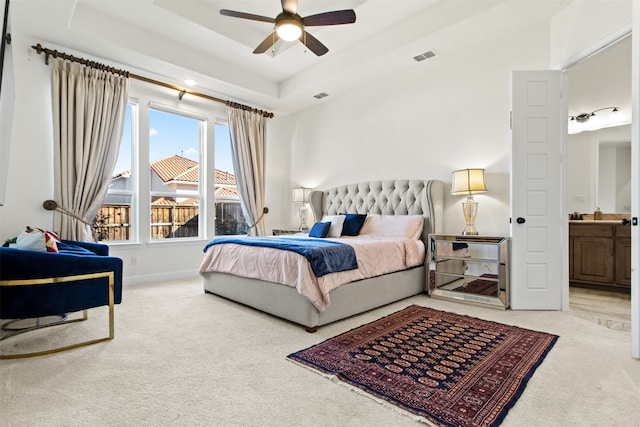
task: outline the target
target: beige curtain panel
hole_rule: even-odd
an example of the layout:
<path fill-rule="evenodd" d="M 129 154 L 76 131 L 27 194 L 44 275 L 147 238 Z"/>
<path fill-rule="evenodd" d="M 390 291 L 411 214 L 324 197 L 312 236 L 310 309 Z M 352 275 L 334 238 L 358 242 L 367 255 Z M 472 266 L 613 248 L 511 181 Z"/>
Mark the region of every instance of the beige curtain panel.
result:
<path fill-rule="evenodd" d="M 228 121 L 231 138 L 232 156 L 241 205 L 247 222 L 250 226 L 249 235 L 265 236 L 265 227 L 263 219 L 264 203 L 264 190 L 265 186 L 264 179 L 264 172 L 266 128 L 266 119 L 262 115 L 249 110 L 232 106 L 227 106 Z"/>
<path fill-rule="evenodd" d="M 82 219 L 82 222 L 72 216 L 56 213 L 55 228 L 62 238 L 74 240 L 89 241 L 93 240 L 91 225 L 105 198 L 117 159 L 123 130 L 129 87 L 128 78 L 76 63 L 67 62 L 61 59 L 55 59 L 52 66 L 52 95 L 54 138 L 54 148 L 55 198 L 59 205 Z"/>

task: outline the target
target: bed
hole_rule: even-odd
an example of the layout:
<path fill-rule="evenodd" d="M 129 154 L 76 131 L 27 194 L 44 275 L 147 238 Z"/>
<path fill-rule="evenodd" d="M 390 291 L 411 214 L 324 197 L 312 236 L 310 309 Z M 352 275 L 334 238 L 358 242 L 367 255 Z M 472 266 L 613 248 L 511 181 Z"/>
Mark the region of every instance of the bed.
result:
<path fill-rule="evenodd" d="M 304 326 L 308 332 L 314 332 L 320 326 L 376 308 L 426 291 L 428 268 L 425 257 L 415 266 L 366 278 L 356 278 L 333 288 L 328 293 L 328 303 L 326 307 L 318 307 L 318 303 L 300 294 L 300 287 L 305 285 L 309 278 L 296 278 L 303 285 L 295 286 L 249 276 L 242 271 L 215 271 L 213 259 L 222 259 L 226 256 L 224 250 L 233 247 L 236 252 L 234 257 L 245 251 L 232 244 L 208 246 L 200 270 L 206 293 L 214 294 Z M 443 183 L 436 180 L 387 180 L 345 185 L 322 191 L 313 191 L 309 199 L 316 223 L 330 216 L 346 214 L 368 214 L 367 221 L 371 218 L 381 218 L 390 220 L 398 216 L 408 216 L 397 220 L 413 219 L 417 215 L 421 216 L 422 227 L 417 239 L 424 248 L 425 255 L 429 233 L 442 233 L 443 199 Z M 349 271 L 329 274 L 318 279 L 328 278 L 329 283 L 334 276 L 355 277 Z M 292 259 L 299 263 L 301 255 L 288 253 L 280 262 L 285 263 Z M 301 269 L 301 267 L 276 265 L 277 268 Z M 252 262 L 249 254 L 245 263 Z M 347 238 L 335 240 L 347 242 Z M 217 252 L 212 255 L 213 247 Z"/>

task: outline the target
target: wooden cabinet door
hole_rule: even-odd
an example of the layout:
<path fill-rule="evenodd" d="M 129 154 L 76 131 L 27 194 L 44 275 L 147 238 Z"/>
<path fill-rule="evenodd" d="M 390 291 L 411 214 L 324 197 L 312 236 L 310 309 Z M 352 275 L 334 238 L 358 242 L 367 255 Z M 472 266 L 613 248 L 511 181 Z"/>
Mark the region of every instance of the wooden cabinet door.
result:
<path fill-rule="evenodd" d="M 614 242 L 612 238 L 598 237 L 573 237 L 573 274 L 574 280 L 592 282 L 612 284 L 614 280 Z"/>
<path fill-rule="evenodd" d="M 616 248 L 615 246 L 616 256 L 615 277 L 617 285 L 621 285 L 627 287 L 631 287 L 631 239 L 625 238 L 616 238 Z"/>

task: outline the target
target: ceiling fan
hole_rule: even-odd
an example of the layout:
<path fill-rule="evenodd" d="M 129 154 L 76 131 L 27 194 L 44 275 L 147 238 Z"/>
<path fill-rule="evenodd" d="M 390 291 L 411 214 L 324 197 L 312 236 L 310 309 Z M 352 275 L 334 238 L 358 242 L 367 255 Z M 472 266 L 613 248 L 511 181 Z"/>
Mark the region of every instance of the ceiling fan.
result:
<path fill-rule="evenodd" d="M 292 41 L 297 39 L 318 56 L 323 55 L 328 52 L 328 48 L 315 37 L 304 30 L 305 26 L 319 26 L 348 24 L 356 22 L 356 17 L 355 13 L 352 9 L 332 11 L 308 16 L 303 18 L 297 12 L 298 0 L 281 0 L 282 7 L 283 11 L 275 18 L 224 9 L 220 9 L 220 14 L 227 16 L 251 20 L 271 23 L 275 23 L 275 31 L 266 38 L 257 46 L 253 52 L 255 54 L 260 54 L 265 52 L 270 48 L 280 39 L 287 41 Z"/>

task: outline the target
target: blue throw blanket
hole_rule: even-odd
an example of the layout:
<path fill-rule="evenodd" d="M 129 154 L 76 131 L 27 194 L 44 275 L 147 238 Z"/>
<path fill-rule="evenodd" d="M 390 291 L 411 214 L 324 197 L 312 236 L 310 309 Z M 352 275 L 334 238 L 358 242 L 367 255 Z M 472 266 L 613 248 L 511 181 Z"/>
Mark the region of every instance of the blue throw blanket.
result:
<path fill-rule="evenodd" d="M 320 277 L 329 273 L 356 269 L 358 266 L 354 249 L 350 246 L 342 243 L 312 238 L 261 237 L 248 237 L 231 236 L 227 237 L 217 237 L 208 243 L 203 250 L 205 252 L 212 245 L 229 243 L 252 246 L 256 246 L 273 248 L 295 252 L 305 257 L 308 261 L 316 277 Z"/>

